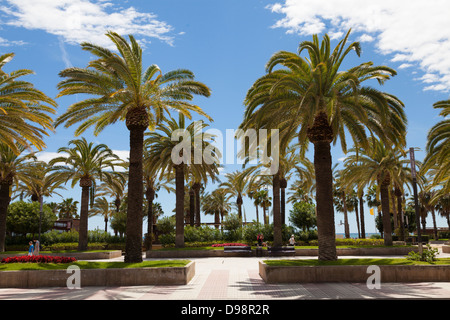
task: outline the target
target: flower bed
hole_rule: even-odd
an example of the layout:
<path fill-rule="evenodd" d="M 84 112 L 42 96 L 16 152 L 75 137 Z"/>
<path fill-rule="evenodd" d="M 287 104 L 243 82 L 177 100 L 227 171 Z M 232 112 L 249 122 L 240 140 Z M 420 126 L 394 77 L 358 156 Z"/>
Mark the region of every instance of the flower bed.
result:
<path fill-rule="evenodd" d="M 233 246 L 247 246 L 247 244 L 239 243 L 223 243 L 219 244 L 213 244 L 212 247 L 218 247 Z"/>
<path fill-rule="evenodd" d="M 68 263 L 75 262 L 76 258 L 72 257 L 50 256 L 43 255 L 39 255 L 37 256 L 18 256 L 10 257 L 2 259 L 1 263 Z"/>

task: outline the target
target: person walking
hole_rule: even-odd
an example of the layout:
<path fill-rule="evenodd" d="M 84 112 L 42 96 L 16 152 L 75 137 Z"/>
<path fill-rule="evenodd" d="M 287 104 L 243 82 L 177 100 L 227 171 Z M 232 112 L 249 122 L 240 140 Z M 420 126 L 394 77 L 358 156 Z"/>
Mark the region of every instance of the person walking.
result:
<path fill-rule="evenodd" d="M 39 240 L 34 240 L 34 252 L 33 252 L 35 256 L 39 255 L 40 248 L 40 244 Z"/>
<path fill-rule="evenodd" d="M 28 256 L 33 256 L 34 250 L 34 246 L 32 241 L 30 241 L 29 244 L 29 249 Z"/>

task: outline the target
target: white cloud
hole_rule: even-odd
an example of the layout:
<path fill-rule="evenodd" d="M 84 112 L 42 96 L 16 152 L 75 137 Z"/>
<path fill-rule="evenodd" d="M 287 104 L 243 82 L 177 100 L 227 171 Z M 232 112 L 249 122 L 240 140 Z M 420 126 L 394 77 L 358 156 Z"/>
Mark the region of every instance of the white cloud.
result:
<path fill-rule="evenodd" d="M 0 45 L 1 47 L 18 46 L 25 45 L 26 43 L 27 42 L 21 41 L 10 41 L 1 37 L 0 38 Z"/>
<path fill-rule="evenodd" d="M 51 160 L 60 156 L 61 156 L 61 154 L 56 152 L 51 152 L 44 151 L 36 153 L 36 156 L 39 161 L 43 161 L 48 163 Z"/>
<path fill-rule="evenodd" d="M 32 30 L 42 30 L 62 38 L 66 43 L 77 44 L 87 41 L 101 45 L 111 47 L 111 41 L 104 35 L 109 29 L 123 35 L 131 34 L 143 38 L 149 37 L 159 39 L 172 45 L 174 37 L 169 35 L 173 28 L 165 22 L 158 20 L 156 15 L 152 13 L 140 12 L 133 7 L 124 8 L 112 3 L 99 0 L 7 0 L 7 5 L 0 6 L 0 10 L 8 17 L 2 23 L 9 25 L 26 28 Z"/>
<path fill-rule="evenodd" d="M 355 33 L 362 33 L 358 41 L 376 41 L 376 46 L 382 54 L 393 55 L 392 62 L 398 62 L 403 63 L 403 68 L 410 67 L 413 62 L 426 74 L 433 74 L 437 76 L 433 85 L 426 87 L 427 90 L 450 91 L 450 31 L 450 0 L 430 0 L 426 1 L 418 0 L 380 0 L 376 1 L 360 0 L 314 0 L 285 0 L 284 3 L 276 3 L 268 7 L 272 12 L 284 15 L 273 27 L 287 29 L 287 33 L 296 33 L 302 35 L 330 32 L 334 34 L 339 31 L 346 32 L 350 27 Z"/>

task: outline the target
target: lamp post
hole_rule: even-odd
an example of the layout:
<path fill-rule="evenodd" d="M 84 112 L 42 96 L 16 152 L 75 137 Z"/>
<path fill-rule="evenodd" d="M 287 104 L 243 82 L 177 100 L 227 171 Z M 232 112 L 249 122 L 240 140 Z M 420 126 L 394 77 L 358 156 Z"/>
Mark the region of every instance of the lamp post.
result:
<path fill-rule="evenodd" d="M 415 214 L 416 218 L 417 232 L 417 239 L 418 243 L 419 253 L 422 254 L 422 242 L 421 238 L 420 221 L 420 211 L 418 202 L 417 185 L 417 179 L 415 167 L 415 163 L 414 148 L 411 147 L 409 150 L 411 167 L 412 181 L 414 196 Z"/>

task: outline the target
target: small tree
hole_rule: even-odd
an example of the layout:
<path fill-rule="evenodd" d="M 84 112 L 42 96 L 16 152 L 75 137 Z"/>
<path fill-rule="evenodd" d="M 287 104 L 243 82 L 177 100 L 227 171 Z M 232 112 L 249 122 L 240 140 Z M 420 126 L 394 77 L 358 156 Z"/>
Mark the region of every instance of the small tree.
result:
<path fill-rule="evenodd" d="M 308 231 L 313 228 L 317 227 L 317 221 L 315 213 L 315 205 L 307 202 L 295 202 L 291 211 L 290 209 L 290 214 L 289 221 L 296 227 L 304 231 Z"/>
<path fill-rule="evenodd" d="M 6 224 L 8 231 L 24 235 L 28 233 L 33 234 L 38 233 L 39 231 L 40 204 L 38 202 L 34 202 L 16 201 L 18 202 L 11 203 L 8 208 L 8 212 Z M 45 232 L 51 229 L 54 223 L 58 219 L 49 206 L 45 205 L 43 207 L 41 231 Z"/>

